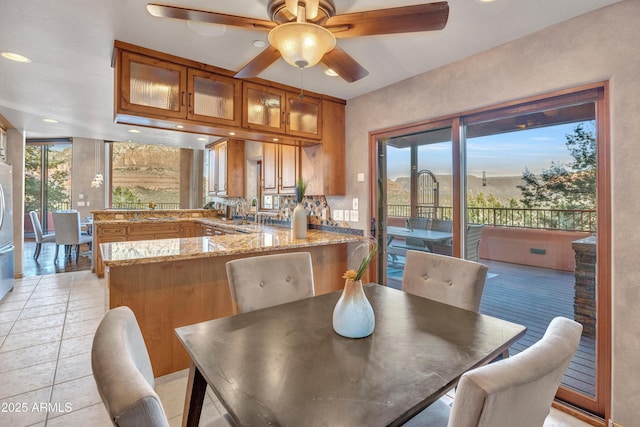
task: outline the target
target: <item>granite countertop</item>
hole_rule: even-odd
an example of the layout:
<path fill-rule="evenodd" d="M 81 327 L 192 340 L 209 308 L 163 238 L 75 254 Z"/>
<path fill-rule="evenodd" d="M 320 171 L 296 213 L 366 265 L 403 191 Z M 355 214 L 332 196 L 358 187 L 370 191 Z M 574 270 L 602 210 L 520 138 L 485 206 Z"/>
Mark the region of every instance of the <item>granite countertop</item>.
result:
<path fill-rule="evenodd" d="M 103 261 L 106 266 L 121 266 L 169 261 L 232 255 L 248 253 L 258 253 L 278 250 L 337 244 L 364 241 L 363 237 L 356 235 L 309 229 L 305 239 L 294 239 L 289 228 L 268 226 L 255 224 L 237 224 L 230 220 L 226 225 L 223 220 L 198 218 L 198 222 L 210 222 L 222 228 L 227 227 L 232 227 L 233 234 L 214 236 L 106 243 L 100 245 Z M 116 221 L 103 221 L 110 224 Z M 129 219 L 120 222 L 130 223 Z"/>

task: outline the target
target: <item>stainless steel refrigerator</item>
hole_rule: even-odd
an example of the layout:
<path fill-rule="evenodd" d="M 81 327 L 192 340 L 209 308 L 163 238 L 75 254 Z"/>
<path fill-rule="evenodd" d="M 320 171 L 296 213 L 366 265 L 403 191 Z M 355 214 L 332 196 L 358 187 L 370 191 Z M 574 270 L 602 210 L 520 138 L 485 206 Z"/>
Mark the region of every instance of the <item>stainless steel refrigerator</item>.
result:
<path fill-rule="evenodd" d="M 14 255 L 13 232 L 13 214 L 12 191 L 12 169 L 10 165 L 0 162 L 0 299 L 4 298 L 6 294 L 12 290 L 14 285 Z"/>

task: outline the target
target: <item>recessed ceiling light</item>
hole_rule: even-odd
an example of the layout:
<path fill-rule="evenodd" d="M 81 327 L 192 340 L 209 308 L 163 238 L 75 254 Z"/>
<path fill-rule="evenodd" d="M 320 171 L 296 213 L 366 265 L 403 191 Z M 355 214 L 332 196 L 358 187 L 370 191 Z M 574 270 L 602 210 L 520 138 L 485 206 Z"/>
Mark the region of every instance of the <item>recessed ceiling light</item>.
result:
<path fill-rule="evenodd" d="M 30 63 L 31 61 L 30 59 L 22 55 L 16 53 L 10 52 L 2 52 L 0 55 L 6 59 L 11 60 L 17 62 L 26 63 Z"/>
<path fill-rule="evenodd" d="M 266 42 L 262 40 L 254 40 L 253 42 L 253 46 L 259 48 L 265 47 L 266 46 Z"/>
<path fill-rule="evenodd" d="M 491 3 L 495 1 L 496 0 L 476 0 L 477 2 L 482 3 Z"/>
<path fill-rule="evenodd" d="M 43 118 L 42 121 L 48 123 L 58 123 L 58 121 L 54 119 L 47 118 Z"/>
<path fill-rule="evenodd" d="M 129 130 L 128 131 L 128 132 L 133 133 L 140 133 L 141 131 L 135 129 L 131 129 Z"/>
<path fill-rule="evenodd" d="M 272 140 L 273 142 L 277 142 L 278 140 L 278 138 L 273 138 Z"/>
<path fill-rule="evenodd" d="M 175 127 L 178 129 L 182 129 L 185 127 L 182 125 L 176 125 Z"/>
<path fill-rule="evenodd" d="M 234 136 L 235 134 L 235 132 L 229 132 L 230 137 L 231 136 Z"/>
<path fill-rule="evenodd" d="M 199 141 L 207 141 L 207 138 L 203 137 L 201 137 L 196 139 Z"/>
<path fill-rule="evenodd" d="M 325 74 L 332 77 L 337 77 L 338 75 L 333 69 L 329 68 L 325 70 Z"/>

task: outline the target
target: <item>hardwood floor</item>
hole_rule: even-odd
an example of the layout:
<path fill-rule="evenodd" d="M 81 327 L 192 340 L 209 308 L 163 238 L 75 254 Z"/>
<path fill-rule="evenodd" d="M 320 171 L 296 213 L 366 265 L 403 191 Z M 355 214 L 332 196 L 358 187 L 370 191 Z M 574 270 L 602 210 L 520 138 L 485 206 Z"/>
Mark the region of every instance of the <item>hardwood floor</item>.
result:
<path fill-rule="evenodd" d="M 63 248 L 60 248 L 58 256 L 54 263 L 55 248 L 55 244 L 46 244 L 42 245 L 41 252 L 37 260 L 33 256 L 36 245 L 33 239 L 29 240 L 25 239 L 23 250 L 23 277 L 29 277 L 57 273 L 91 270 L 91 256 L 87 245 L 81 245 L 80 254 L 76 263 L 75 256 L 65 259 Z"/>
<path fill-rule="evenodd" d="M 573 319 L 575 278 L 572 273 L 481 259 L 480 262 L 490 266 L 479 311 L 485 314 L 527 326 L 527 333 L 509 349 L 511 355 L 516 354 L 538 341 L 543 335 L 552 317 L 561 316 Z M 583 335 L 579 348 L 563 379 L 562 384 L 588 396 L 595 396 L 595 340 Z M 388 264 L 388 286 L 400 289 L 404 260 L 400 259 L 396 264 Z"/>

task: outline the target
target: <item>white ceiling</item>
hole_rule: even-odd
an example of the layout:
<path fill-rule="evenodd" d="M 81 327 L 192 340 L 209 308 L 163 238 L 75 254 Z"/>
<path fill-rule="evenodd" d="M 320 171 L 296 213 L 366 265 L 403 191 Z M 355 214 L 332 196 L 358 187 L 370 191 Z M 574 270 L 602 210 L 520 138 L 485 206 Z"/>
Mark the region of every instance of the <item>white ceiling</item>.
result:
<path fill-rule="evenodd" d="M 155 18 L 146 13 L 146 0 L 0 0 L 0 51 L 10 51 L 27 56 L 33 61 L 27 65 L 0 58 L 0 113 L 15 127 L 26 132 L 27 137 L 75 137 L 155 143 L 200 148 L 206 143 L 196 140 L 199 135 L 139 128 L 143 132 L 133 135 L 127 131 L 133 127 L 113 123 L 113 73 L 111 57 L 115 39 L 232 70 L 238 70 L 263 49 L 253 47 L 253 40 L 266 40 L 266 32 L 227 27 L 222 35 L 213 37 L 200 35 L 190 28 L 185 21 Z M 304 71 L 304 89 L 349 99 L 496 46 L 619 0 L 496 0 L 492 3 L 482 3 L 478 0 L 449 0 L 450 14 L 446 28 L 438 32 L 375 36 L 338 40 L 339 45 L 371 73 L 362 80 L 352 83 L 324 75 L 322 64 Z M 267 0 L 153 0 L 160 3 L 264 19 L 269 19 L 266 12 Z M 416 4 L 421 0 L 335 0 L 336 14 Z M 279 59 L 259 77 L 299 87 L 300 72 Z M 42 118 L 56 119 L 58 124 L 43 123 Z"/>

